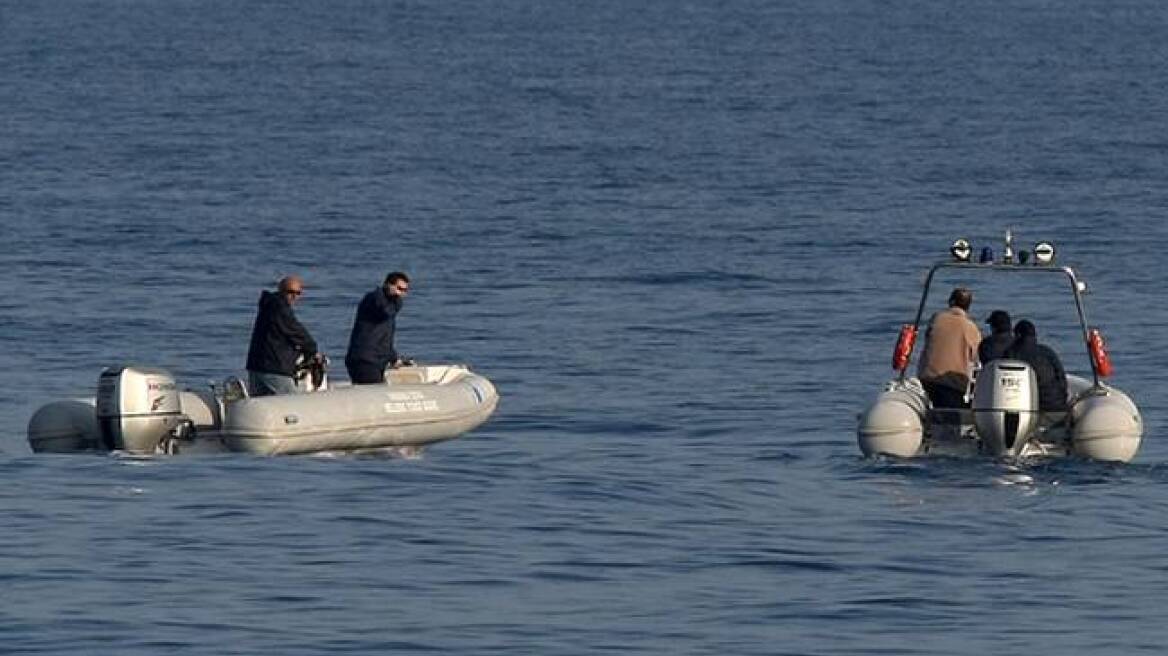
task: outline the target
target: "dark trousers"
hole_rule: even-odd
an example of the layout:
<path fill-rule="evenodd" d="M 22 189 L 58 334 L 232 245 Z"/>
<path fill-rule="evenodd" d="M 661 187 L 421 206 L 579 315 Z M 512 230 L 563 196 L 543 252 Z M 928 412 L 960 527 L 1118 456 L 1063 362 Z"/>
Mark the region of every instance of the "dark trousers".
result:
<path fill-rule="evenodd" d="M 385 375 L 384 367 L 373 363 L 346 360 L 345 364 L 351 381 L 354 385 L 367 384 L 383 384 L 385 381 Z"/>
<path fill-rule="evenodd" d="M 921 381 L 924 388 L 935 408 L 959 408 L 968 407 L 964 400 L 964 390 L 958 390 L 949 386 L 926 381 Z"/>

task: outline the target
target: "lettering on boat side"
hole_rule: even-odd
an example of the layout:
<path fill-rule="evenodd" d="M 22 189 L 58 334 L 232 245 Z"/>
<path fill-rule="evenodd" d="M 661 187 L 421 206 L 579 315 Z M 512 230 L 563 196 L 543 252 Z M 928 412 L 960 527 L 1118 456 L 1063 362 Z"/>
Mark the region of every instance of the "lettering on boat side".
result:
<path fill-rule="evenodd" d="M 392 402 L 388 402 L 384 404 L 384 411 L 388 414 L 394 414 L 410 412 L 431 411 L 437 411 L 439 407 L 437 400 L 428 400 L 423 398 L 419 400 Z"/>
<path fill-rule="evenodd" d="M 384 411 L 388 414 L 394 414 L 410 412 L 435 411 L 439 409 L 438 402 L 432 399 L 426 399 L 425 394 L 416 391 L 402 392 L 392 392 L 387 392 L 388 402 L 384 404 Z"/>
<path fill-rule="evenodd" d="M 289 414 L 291 415 L 285 415 L 284 420 L 284 424 L 296 424 L 299 420 L 297 415 Z"/>
<path fill-rule="evenodd" d="M 387 392 L 387 398 L 392 402 L 404 402 L 420 400 L 424 400 L 425 396 L 422 392 L 413 391 L 401 392 Z"/>

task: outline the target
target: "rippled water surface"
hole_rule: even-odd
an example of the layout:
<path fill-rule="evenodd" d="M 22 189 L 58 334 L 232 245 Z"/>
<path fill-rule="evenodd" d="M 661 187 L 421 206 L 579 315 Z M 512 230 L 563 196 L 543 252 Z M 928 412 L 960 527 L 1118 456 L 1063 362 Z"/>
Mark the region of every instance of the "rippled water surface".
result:
<path fill-rule="evenodd" d="M 0 6 L 0 284 L 0 342 L 6 361 L 0 409 L 0 637 L 5 653 L 230 654 L 518 653 L 905 654 L 1159 653 L 1165 641 L 1165 484 L 1162 253 L 1168 192 L 1166 6 L 1150 1 L 871 2 L 389 2 L 62 0 Z M 92 394 L 102 366 L 125 360 L 165 367 L 191 387 L 241 371 L 257 292 L 288 271 L 307 278 L 299 316 L 339 363 L 356 301 L 393 268 L 413 275 L 413 292 L 399 320 L 399 349 L 425 362 L 467 362 L 498 384 L 503 401 L 489 424 L 413 458 L 33 456 L 26 445 L 25 422 L 47 400 Z M 922 272 L 959 235 L 995 247 L 1008 226 L 1024 245 L 1049 238 L 1089 282 L 1088 317 L 1107 333 L 1119 385 L 1142 407 L 1148 435 L 1131 466 L 1063 462 L 1012 467 L 991 462 L 862 460 L 854 442 L 854 416 L 881 388 L 897 326 L 915 312 Z M 944 280 L 976 285 L 975 315 L 999 306 L 1035 319 L 1075 372 L 1087 367 L 1061 287 L 1012 291 L 997 281 Z"/>

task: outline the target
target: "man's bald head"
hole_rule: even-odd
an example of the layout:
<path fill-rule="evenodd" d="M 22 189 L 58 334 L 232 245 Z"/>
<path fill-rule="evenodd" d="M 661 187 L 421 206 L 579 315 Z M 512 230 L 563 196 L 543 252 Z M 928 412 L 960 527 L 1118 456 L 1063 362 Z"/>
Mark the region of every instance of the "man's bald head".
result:
<path fill-rule="evenodd" d="M 304 285 L 302 279 L 297 275 L 290 275 L 281 279 L 278 284 L 278 290 L 287 298 L 290 303 L 298 299 L 304 293 Z"/>

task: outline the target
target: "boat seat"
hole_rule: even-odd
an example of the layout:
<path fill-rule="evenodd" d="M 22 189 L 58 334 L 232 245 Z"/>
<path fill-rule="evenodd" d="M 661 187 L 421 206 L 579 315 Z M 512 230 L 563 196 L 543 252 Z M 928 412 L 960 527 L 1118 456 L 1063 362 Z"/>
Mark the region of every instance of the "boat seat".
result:
<path fill-rule="evenodd" d="M 404 368 L 386 369 L 386 382 L 392 384 L 423 384 L 428 382 L 426 378 L 426 370 L 421 367 L 402 367 Z"/>

